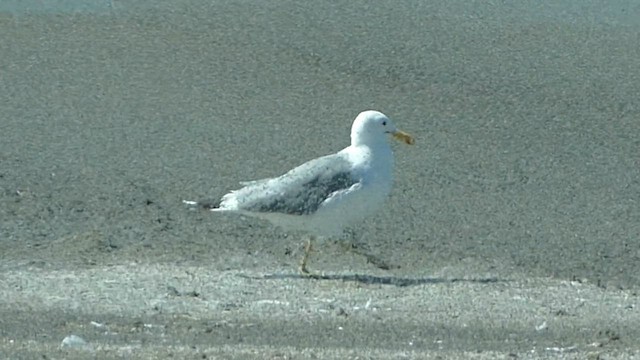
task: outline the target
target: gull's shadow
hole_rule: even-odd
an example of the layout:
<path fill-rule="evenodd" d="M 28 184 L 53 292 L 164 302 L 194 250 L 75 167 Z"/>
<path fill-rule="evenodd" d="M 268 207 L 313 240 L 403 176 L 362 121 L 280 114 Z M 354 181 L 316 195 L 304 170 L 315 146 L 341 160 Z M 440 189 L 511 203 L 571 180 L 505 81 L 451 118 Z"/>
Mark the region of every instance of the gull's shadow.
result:
<path fill-rule="evenodd" d="M 494 283 L 506 281 L 494 277 L 486 278 L 473 278 L 469 279 L 459 278 L 433 278 L 429 277 L 423 278 L 407 278 L 391 276 L 380 276 L 353 274 L 349 275 L 331 274 L 311 274 L 307 275 L 299 274 L 269 274 L 261 276 L 251 276 L 239 274 L 238 276 L 249 279 L 262 280 L 301 279 L 299 280 L 326 280 L 333 281 L 356 282 L 364 284 L 370 284 L 391 285 L 399 287 L 413 286 L 427 284 L 455 283 L 464 282 L 482 284 Z"/>

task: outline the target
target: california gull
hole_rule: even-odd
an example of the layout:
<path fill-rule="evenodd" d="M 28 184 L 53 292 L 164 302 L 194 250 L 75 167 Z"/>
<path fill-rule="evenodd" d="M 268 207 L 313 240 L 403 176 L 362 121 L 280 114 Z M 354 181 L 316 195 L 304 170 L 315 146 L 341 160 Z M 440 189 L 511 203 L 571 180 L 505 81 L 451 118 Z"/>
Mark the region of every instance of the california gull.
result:
<path fill-rule="evenodd" d="M 391 135 L 407 144 L 414 144 L 413 136 L 397 129 L 394 123 L 385 115 L 380 112 L 371 110 L 360 113 L 354 121 L 351 130 L 351 145 L 336 153 L 311 160 L 278 177 L 240 183 L 243 187 L 224 195 L 219 202 L 208 206 L 211 211 L 239 213 L 267 220 L 285 229 L 305 232 L 309 235 L 300 264 L 300 271 L 304 274 L 309 274 L 307 264 L 312 247 L 312 241 L 317 237 L 332 237 L 341 235 L 345 227 L 361 221 L 380 207 L 391 191 L 394 165 L 393 153 L 387 138 Z M 198 202 L 184 200 L 188 205 L 197 205 Z"/>

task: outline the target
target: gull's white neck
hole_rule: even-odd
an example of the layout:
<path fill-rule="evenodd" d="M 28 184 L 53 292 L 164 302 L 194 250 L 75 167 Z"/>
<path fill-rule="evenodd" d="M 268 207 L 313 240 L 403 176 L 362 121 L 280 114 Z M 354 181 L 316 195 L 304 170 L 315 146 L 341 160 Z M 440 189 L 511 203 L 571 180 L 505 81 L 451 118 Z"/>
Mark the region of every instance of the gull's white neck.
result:
<path fill-rule="evenodd" d="M 365 170 L 375 170 L 373 171 L 366 171 L 370 176 L 374 176 L 368 181 L 376 181 L 376 174 L 388 174 L 392 173 L 394 164 L 393 154 L 390 146 L 385 140 L 385 142 L 374 144 L 373 146 L 361 144 L 362 145 L 353 145 L 347 148 L 348 155 L 351 161 L 359 168 Z"/>

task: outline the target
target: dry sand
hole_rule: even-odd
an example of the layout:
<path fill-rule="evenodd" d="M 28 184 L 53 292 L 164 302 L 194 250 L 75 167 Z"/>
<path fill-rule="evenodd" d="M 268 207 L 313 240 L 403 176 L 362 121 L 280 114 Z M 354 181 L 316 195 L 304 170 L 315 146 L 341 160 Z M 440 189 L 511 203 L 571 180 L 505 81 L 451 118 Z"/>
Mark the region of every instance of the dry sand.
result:
<path fill-rule="evenodd" d="M 626 1 L 536 5 L 506 5 L 498 2 L 430 1 L 379 2 L 204 1 L 138 2 L 135 7 L 114 0 L 80 8 L 75 0 L 40 11 L 24 12 L 33 1 L 0 4 L 0 359 L 311 358 L 532 358 L 619 359 L 640 357 L 640 140 L 640 18 L 638 6 Z M 326 274 L 320 279 L 302 278 L 296 272 L 301 243 L 300 234 L 285 234 L 257 220 L 187 210 L 180 200 L 214 198 L 237 186 L 238 181 L 277 175 L 309 159 L 347 146 L 350 123 L 359 111 L 371 108 L 383 111 L 419 139 L 414 147 L 396 146 L 397 180 L 386 210 L 354 229 L 348 239 L 367 244 L 368 250 L 393 266 L 384 271 L 330 240 L 318 248 L 310 266 Z M 61 348 L 64 337 L 79 335 L 87 344 Z"/>

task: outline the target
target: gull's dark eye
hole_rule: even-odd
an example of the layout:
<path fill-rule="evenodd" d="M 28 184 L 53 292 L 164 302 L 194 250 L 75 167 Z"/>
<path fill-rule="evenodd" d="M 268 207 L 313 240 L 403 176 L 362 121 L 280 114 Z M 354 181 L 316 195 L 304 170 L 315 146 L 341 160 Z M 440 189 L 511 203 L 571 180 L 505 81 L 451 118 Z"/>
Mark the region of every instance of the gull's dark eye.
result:
<path fill-rule="evenodd" d="M 386 126 L 387 122 L 385 121 L 383 121 L 382 124 L 384 126 Z"/>

